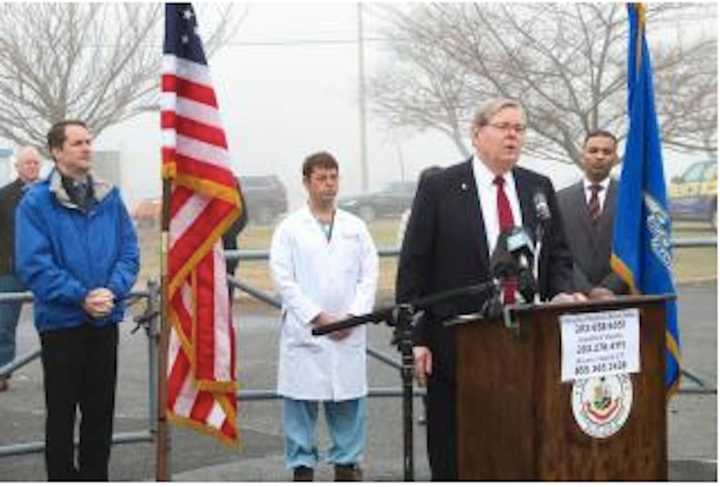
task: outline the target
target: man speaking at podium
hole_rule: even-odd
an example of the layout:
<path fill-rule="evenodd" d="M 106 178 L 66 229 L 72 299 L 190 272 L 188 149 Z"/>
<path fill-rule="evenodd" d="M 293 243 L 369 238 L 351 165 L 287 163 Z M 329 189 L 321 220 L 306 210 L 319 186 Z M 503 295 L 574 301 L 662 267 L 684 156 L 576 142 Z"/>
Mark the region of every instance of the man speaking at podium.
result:
<path fill-rule="evenodd" d="M 532 233 L 543 224 L 543 235 L 537 284 L 541 300 L 566 301 L 583 300 L 582 295 L 572 294 L 572 260 L 565 238 L 553 186 L 549 179 L 539 174 L 516 166 L 524 142 L 527 125 L 524 110 L 518 102 L 508 99 L 492 99 L 482 106 L 473 119 L 471 135 L 475 153 L 471 159 L 453 166 L 422 181 L 416 194 L 401 251 L 396 284 L 396 302 L 402 303 L 435 293 L 485 282 L 491 279 L 490 259 L 499 236 L 514 227 L 524 227 Z M 427 445 L 433 480 L 457 480 L 455 378 L 455 353 L 454 328 L 442 326 L 444 321 L 461 314 L 477 312 L 483 304 L 481 296 L 469 296 L 437 303 L 430 308 L 414 330 L 415 371 L 420 384 L 427 384 L 428 396 Z M 512 288 L 504 288 L 502 294 L 503 304 L 513 303 L 517 295 Z M 538 193 L 545 206 L 545 216 L 537 207 Z"/>

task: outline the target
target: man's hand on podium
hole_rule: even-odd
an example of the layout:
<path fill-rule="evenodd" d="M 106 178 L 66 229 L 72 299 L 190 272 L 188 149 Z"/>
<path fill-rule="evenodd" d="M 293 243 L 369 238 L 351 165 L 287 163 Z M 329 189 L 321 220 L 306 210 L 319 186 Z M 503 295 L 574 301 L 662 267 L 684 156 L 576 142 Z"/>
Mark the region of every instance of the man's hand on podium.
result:
<path fill-rule="evenodd" d="M 603 287 L 596 287 L 591 289 L 587 294 L 588 298 L 592 300 L 600 300 L 615 299 L 615 294 L 610 289 Z"/>
<path fill-rule="evenodd" d="M 566 293 L 562 292 L 555 295 L 551 300 L 552 303 L 562 303 L 583 302 L 587 301 L 587 297 L 583 294 L 579 292 L 571 293 Z"/>
<path fill-rule="evenodd" d="M 422 386 L 426 386 L 426 376 L 432 374 L 432 354 L 429 348 L 424 346 L 414 346 L 413 351 L 415 371 L 415 375 L 419 384 Z"/>

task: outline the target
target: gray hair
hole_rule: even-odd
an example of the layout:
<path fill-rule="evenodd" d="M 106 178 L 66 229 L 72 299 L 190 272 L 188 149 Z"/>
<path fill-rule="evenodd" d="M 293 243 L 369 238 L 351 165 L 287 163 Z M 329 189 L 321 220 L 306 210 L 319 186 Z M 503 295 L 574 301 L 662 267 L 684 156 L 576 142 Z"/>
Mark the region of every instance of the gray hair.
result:
<path fill-rule="evenodd" d="M 507 98 L 494 98 L 487 101 L 478 109 L 473 118 L 471 130 L 474 136 L 474 131 L 479 128 L 488 124 L 491 118 L 500 111 L 507 108 L 513 108 L 518 110 L 521 112 L 523 119 L 526 119 L 526 115 L 523 107 L 518 101 Z"/>
<path fill-rule="evenodd" d="M 21 147 L 16 154 L 16 159 L 15 163 L 16 165 L 26 157 L 29 155 L 36 155 L 39 160 L 41 159 L 41 155 L 37 148 L 31 145 Z"/>

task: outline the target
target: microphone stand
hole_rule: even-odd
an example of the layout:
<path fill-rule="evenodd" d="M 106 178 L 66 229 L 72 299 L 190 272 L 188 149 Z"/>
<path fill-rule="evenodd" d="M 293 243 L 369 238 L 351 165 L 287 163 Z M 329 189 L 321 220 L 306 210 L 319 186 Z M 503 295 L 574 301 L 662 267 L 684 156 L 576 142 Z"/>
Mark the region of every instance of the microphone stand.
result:
<path fill-rule="evenodd" d="M 403 416 L 403 463 L 404 481 L 414 481 L 414 441 L 413 418 L 413 386 L 414 364 L 412 329 L 411 323 L 414 314 L 413 306 L 406 304 L 400 304 L 397 309 L 397 324 L 395 332 L 399 338 L 397 345 L 401 355 L 402 404 Z"/>
<path fill-rule="evenodd" d="M 482 294 L 492 291 L 493 295 L 498 294 L 498 285 L 495 280 L 479 284 L 437 293 L 406 303 L 401 303 L 390 307 L 379 309 L 364 315 L 355 316 L 313 329 L 311 334 L 318 337 L 335 331 L 353 327 L 368 323 L 376 323 L 385 322 L 390 325 L 395 324 L 395 333 L 398 348 L 401 354 L 401 365 L 403 424 L 403 461 L 404 481 L 414 481 L 413 442 L 413 386 L 414 364 L 412 332 L 412 321 L 417 311 L 424 310 L 434 304 L 450 299 L 463 296 Z"/>
<path fill-rule="evenodd" d="M 538 223 L 536 230 L 536 241 L 535 250 L 533 258 L 533 274 L 536 282 L 539 287 L 539 264 L 540 256 L 542 248 L 542 244 L 544 236 L 544 231 L 545 229 L 542 221 Z M 535 296 L 534 302 L 537 304 L 540 302 L 539 291 Z"/>

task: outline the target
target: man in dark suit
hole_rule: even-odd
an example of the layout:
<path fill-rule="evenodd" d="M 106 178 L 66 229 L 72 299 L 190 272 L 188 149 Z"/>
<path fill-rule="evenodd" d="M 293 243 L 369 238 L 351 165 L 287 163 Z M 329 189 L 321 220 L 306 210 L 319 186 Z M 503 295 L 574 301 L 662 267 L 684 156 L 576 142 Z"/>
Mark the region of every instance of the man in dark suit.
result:
<path fill-rule="evenodd" d="M 618 160 L 617 151 L 617 138 L 612 134 L 603 130 L 596 130 L 587 134 L 583 145 L 582 164 L 585 175 L 581 181 L 558 192 L 558 201 L 565 229 L 568 235 L 572 235 L 569 244 L 573 258 L 573 276 L 575 287 L 594 298 L 610 297 L 616 294 L 626 294 L 629 290 L 624 281 L 610 269 L 610 260 L 617 195 L 617 182 L 610 177 L 610 171 Z"/>
<path fill-rule="evenodd" d="M 236 186 L 240 198 L 241 208 L 241 212 L 238 217 L 222 236 L 223 245 L 223 249 L 233 251 L 238 249 L 237 238 L 246 226 L 248 221 L 248 212 L 241 187 L 239 178 L 236 178 Z M 239 263 L 239 259 L 234 259 L 226 262 L 227 276 L 234 277 L 235 271 Z M 232 299 L 235 288 L 231 286 L 230 290 Z"/>
<path fill-rule="evenodd" d="M 15 209 L 29 185 L 38 180 L 41 163 L 40 153 L 34 147 L 28 146 L 21 149 L 18 153 L 15 165 L 18 177 L 12 182 L 0 188 L 0 292 L 14 292 L 25 291 L 24 287 L 14 274 L 14 239 Z M 22 302 L 12 302 L 0 303 L 0 367 L 12 362 L 15 357 L 16 331 L 22 304 Z M 0 376 L 0 392 L 7 390 L 9 378 L 5 376 Z"/>
<path fill-rule="evenodd" d="M 539 192 L 545 193 L 552 218 L 544 233 L 538 284 L 542 300 L 566 301 L 581 300 L 583 296 L 572 293 L 572 261 L 565 239 L 554 190 L 549 178 L 515 166 L 523 145 L 526 128 L 526 117 L 520 103 L 506 99 L 494 99 L 485 104 L 474 117 L 471 133 L 475 154 L 472 158 L 429 177 L 421 182 L 417 191 L 400 256 L 396 287 L 396 302 L 405 302 L 437 292 L 485 282 L 491 278 L 489 261 L 499 234 L 514 225 L 535 229 L 539 223 L 532 197 Z M 415 330 L 415 371 L 420 384 L 428 383 L 428 451 L 433 480 L 457 480 L 455 378 L 455 340 L 453 328 L 443 326 L 444 321 L 459 314 L 477 312 L 481 305 L 478 297 L 466 297 L 440 303 L 431 307 Z M 513 299 L 505 295 L 506 303 Z"/>

